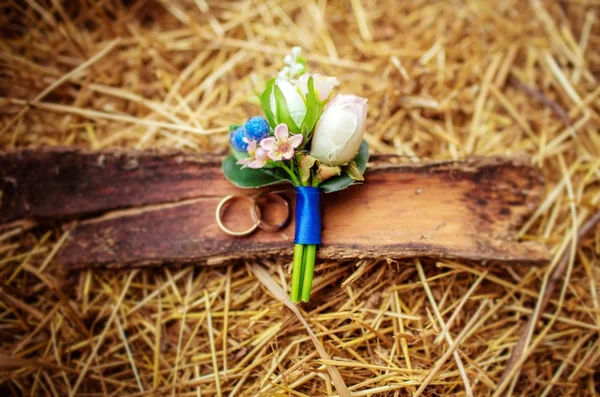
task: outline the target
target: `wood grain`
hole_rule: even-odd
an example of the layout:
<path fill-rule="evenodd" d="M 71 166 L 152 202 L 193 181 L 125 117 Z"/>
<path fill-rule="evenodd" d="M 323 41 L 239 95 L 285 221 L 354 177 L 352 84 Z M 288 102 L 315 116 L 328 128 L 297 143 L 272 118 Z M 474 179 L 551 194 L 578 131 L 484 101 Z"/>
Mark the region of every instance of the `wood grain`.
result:
<path fill-rule="evenodd" d="M 200 263 L 217 264 L 229 259 L 243 259 L 276 255 L 292 255 L 294 222 L 278 233 L 257 232 L 245 238 L 232 238 L 219 230 L 213 217 L 217 204 L 227 194 L 255 194 L 232 186 L 220 173 L 220 156 L 189 154 L 177 152 L 112 152 L 90 153 L 65 149 L 38 151 L 27 150 L 0 155 L 0 189 L 3 193 L 0 205 L 0 223 L 14 223 L 26 220 L 44 222 L 85 216 L 89 218 L 78 223 L 58 258 L 63 265 L 72 268 L 91 266 L 137 266 L 170 263 Z M 375 156 L 369 166 L 365 184 L 323 196 L 323 244 L 318 253 L 320 258 L 341 260 L 355 258 L 396 258 L 416 256 L 462 258 L 486 261 L 541 263 L 549 259 L 545 247 L 532 242 L 519 242 L 515 230 L 538 204 L 544 189 L 539 173 L 522 159 L 498 157 L 469 159 L 464 161 L 403 165 L 394 157 Z M 248 209 L 235 204 L 228 214 L 242 223 L 249 222 Z M 293 207 L 294 193 L 286 193 Z"/>
<path fill-rule="evenodd" d="M 123 151 L 84 152 L 69 148 L 41 150 L 23 150 L 0 154 L 0 189 L 3 193 L 0 202 L 0 225 L 24 219 L 43 221 L 99 213 L 114 209 L 177 201 L 188 198 L 232 193 L 236 191 L 229 182 L 220 177 L 220 162 L 223 156 L 209 155 L 193 155 L 175 151 Z"/>

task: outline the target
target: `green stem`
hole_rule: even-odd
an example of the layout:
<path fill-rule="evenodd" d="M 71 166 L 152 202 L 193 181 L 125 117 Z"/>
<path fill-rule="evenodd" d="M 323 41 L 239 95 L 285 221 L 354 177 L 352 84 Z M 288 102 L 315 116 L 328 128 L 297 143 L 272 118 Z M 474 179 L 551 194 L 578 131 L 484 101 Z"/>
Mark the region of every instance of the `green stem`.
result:
<path fill-rule="evenodd" d="M 312 244 L 313 245 L 306 245 L 304 254 L 305 258 L 303 267 L 304 273 L 302 281 L 301 294 L 301 300 L 304 302 L 308 302 L 310 299 L 314 270 L 316 255 L 316 245 Z"/>
<path fill-rule="evenodd" d="M 303 257 L 304 249 L 304 245 L 299 244 L 295 244 L 294 249 L 294 253 L 292 273 L 292 281 L 290 297 L 293 303 L 298 303 L 301 297 L 302 279 Z"/>
<path fill-rule="evenodd" d="M 305 268 L 307 249 L 307 245 L 303 245 L 303 253 L 301 263 L 302 263 L 301 267 L 300 278 L 300 294 L 299 299 L 301 299 L 302 295 L 302 291 L 306 268 Z"/>
<path fill-rule="evenodd" d="M 290 169 L 289 167 L 285 165 L 285 162 L 281 162 L 281 167 L 287 172 L 295 186 L 300 186 L 302 185 L 296 176 Z"/>

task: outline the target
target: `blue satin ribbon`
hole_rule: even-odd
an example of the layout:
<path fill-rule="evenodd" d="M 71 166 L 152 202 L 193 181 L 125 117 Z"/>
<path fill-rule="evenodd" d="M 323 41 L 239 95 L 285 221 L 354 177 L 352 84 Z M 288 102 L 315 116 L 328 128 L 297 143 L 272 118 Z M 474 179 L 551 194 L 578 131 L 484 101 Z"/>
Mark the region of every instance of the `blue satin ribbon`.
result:
<path fill-rule="evenodd" d="M 320 201 L 321 191 L 319 188 L 306 186 L 298 186 L 296 190 L 295 228 L 295 243 L 298 244 L 310 245 L 314 244 L 318 245 L 321 244 L 321 220 Z"/>

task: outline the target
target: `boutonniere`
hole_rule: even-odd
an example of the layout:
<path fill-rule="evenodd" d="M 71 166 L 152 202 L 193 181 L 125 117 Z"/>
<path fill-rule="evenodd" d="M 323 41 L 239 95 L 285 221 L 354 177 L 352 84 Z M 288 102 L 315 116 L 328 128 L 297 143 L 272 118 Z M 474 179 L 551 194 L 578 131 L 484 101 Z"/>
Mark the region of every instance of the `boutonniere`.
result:
<path fill-rule="evenodd" d="M 321 244 L 321 218 L 320 199 L 321 193 L 329 193 L 341 190 L 362 181 L 369 155 L 368 145 L 363 139 L 366 124 L 367 100 L 354 95 L 334 94 L 334 90 L 339 84 L 337 78 L 306 73 L 306 62 L 300 55 L 300 47 L 294 47 L 289 55 L 284 58 L 285 65 L 276 78 L 269 80 L 263 92 L 257 94 L 265 116 L 252 116 L 242 125 L 230 126 L 230 144 L 232 154 L 224 159 L 223 168 L 224 175 L 235 185 L 245 188 L 253 188 L 282 183 L 290 183 L 295 186 L 296 194 L 294 255 L 292 271 L 291 302 L 309 301 L 315 263 L 317 246 Z"/>

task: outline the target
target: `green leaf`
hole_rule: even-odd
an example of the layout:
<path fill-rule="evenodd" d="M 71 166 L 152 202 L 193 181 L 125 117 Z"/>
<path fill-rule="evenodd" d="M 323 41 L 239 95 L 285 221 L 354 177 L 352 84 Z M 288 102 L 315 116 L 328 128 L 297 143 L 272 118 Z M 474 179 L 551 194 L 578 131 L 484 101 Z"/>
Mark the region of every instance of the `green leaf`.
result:
<path fill-rule="evenodd" d="M 275 82 L 275 78 L 269 80 L 265 89 L 260 97 L 260 104 L 272 129 L 276 126 L 275 118 L 273 113 L 271 109 L 271 105 L 270 101 L 271 93 Z"/>
<path fill-rule="evenodd" d="M 319 185 L 323 192 L 328 193 L 337 191 L 342 190 L 354 184 L 359 183 L 351 178 L 345 171 L 341 175 L 330 179 Z M 356 164 L 361 174 L 364 174 L 369 157 L 369 148 L 367 143 L 363 140 L 361 144 L 360 148 L 357 154 L 353 160 Z"/>
<path fill-rule="evenodd" d="M 222 168 L 223 172 L 227 179 L 235 185 L 242 188 L 255 188 L 282 183 L 292 183 L 285 171 L 278 168 L 272 169 L 254 169 L 246 168 L 242 169 L 240 165 L 236 164 L 238 162 L 232 154 L 223 160 Z"/>
<path fill-rule="evenodd" d="M 309 142 L 309 131 L 306 125 L 303 123 L 301 127 L 300 132 L 302 134 L 303 138 L 302 142 L 298 149 L 299 150 L 300 150 L 304 149 Z"/>
<path fill-rule="evenodd" d="M 235 157 L 236 161 L 240 160 L 244 158 L 248 158 L 249 156 L 250 155 L 246 152 L 243 152 L 235 149 L 232 147 L 230 148 L 233 156 Z"/>
<path fill-rule="evenodd" d="M 323 108 L 323 104 L 318 98 L 314 89 L 314 82 L 312 76 L 308 80 L 308 91 L 306 97 L 306 102 L 307 112 L 305 117 L 303 121 L 303 128 L 304 126 L 309 133 L 305 136 L 307 141 L 311 139 L 312 133 L 317 122 L 322 112 Z"/>
<path fill-rule="evenodd" d="M 299 134 L 300 130 L 298 126 L 295 123 L 289 112 L 285 98 L 281 90 L 277 85 L 273 85 L 274 92 L 276 105 L 276 117 L 278 122 L 286 124 L 291 132 L 294 134 Z"/>

